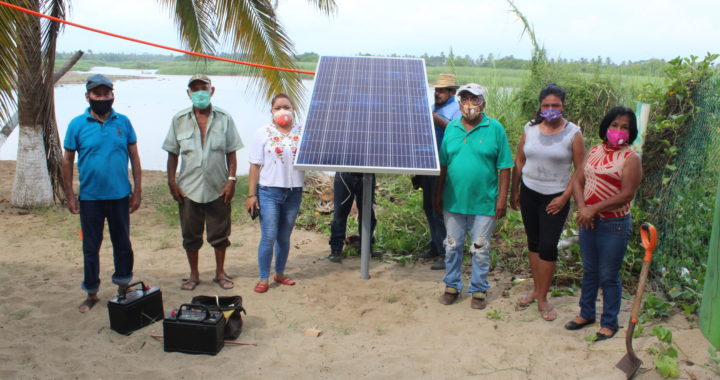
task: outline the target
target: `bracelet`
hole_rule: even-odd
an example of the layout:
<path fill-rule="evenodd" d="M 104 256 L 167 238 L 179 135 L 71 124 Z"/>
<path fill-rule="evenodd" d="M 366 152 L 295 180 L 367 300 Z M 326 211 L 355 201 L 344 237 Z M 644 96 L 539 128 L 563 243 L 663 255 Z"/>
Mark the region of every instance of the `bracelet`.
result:
<path fill-rule="evenodd" d="M 250 195 L 249 196 L 248 194 L 247 199 L 249 199 L 257 196 L 254 194 Z"/>

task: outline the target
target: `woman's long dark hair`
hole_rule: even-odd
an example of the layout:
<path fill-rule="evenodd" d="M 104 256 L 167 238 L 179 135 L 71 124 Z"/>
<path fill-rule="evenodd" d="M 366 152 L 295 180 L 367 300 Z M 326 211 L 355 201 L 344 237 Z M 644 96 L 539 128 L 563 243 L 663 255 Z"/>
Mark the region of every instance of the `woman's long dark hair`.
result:
<path fill-rule="evenodd" d="M 553 83 L 547 85 L 540 91 L 539 98 L 539 103 L 549 95 L 554 95 L 561 99 L 563 105 L 565 105 L 566 95 L 566 91 L 561 87 Z M 541 123 L 544 119 L 540 114 L 541 110 L 539 106 L 534 119 L 529 123 L 532 125 L 537 125 Z"/>

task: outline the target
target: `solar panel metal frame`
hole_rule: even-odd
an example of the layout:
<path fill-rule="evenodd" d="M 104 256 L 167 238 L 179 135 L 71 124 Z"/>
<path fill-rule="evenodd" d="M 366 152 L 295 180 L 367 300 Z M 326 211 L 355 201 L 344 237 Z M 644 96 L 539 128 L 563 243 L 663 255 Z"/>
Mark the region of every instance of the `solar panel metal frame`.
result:
<path fill-rule="evenodd" d="M 422 82 L 424 85 L 422 89 L 424 105 L 427 107 L 427 112 L 423 116 L 426 120 L 427 130 L 431 137 L 432 141 L 428 148 L 432 149 L 434 161 L 434 167 L 430 168 L 414 167 L 370 166 L 340 165 L 332 165 L 312 163 L 297 163 L 303 156 L 303 139 L 308 130 L 307 127 L 312 124 L 313 110 L 313 102 L 316 98 L 316 90 L 321 78 L 325 74 L 320 71 L 316 72 L 316 78 L 313 84 L 313 89 L 305 127 L 303 128 L 297 154 L 295 158 L 294 165 L 295 169 L 302 170 L 333 171 L 371 173 L 410 174 L 433 175 L 438 175 L 440 172 L 440 168 L 437 145 L 428 94 L 427 77 L 426 69 L 424 60 L 415 58 L 359 57 L 321 56 L 318 62 L 318 70 L 324 59 L 339 58 L 366 59 L 405 60 L 416 60 L 421 62 L 422 66 Z M 407 105 L 417 106 L 417 104 L 408 101 Z M 348 127 L 350 127 L 351 120 L 348 120 Z M 337 81 L 333 81 L 332 84 L 337 84 Z"/>

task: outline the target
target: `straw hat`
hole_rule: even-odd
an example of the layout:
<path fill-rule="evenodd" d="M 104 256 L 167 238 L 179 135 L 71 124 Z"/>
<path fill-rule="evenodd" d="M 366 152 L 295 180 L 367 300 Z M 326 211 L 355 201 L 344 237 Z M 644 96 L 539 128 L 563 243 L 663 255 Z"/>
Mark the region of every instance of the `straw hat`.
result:
<path fill-rule="evenodd" d="M 456 89 L 460 86 L 457 85 L 455 75 L 451 74 L 440 74 L 436 83 L 432 85 L 435 88 L 447 88 Z"/>

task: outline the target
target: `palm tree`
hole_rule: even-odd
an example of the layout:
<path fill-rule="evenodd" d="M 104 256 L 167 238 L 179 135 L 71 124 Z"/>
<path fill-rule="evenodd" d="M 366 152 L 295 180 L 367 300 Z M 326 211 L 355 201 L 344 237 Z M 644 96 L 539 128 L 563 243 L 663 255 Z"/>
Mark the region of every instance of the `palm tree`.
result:
<path fill-rule="evenodd" d="M 55 45 L 61 25 L 0 6 L 0 70 L 0 119 L 7 120 L 17 103 L 20 130 L 16 174 L 11 203 L 16 206 L 27 207 L 51 204 L 54 199 L 63 199 L 60 165 L 60 150 L 54 113 L 52 76 L 55 57 Z M 213 54 L 223 48 L 229 48 L 248 61 L 271 66 L 294 68 L 294 45 L 276 18 L 275 0 L 156 0 L 175 21 L 181 41 L 188 50 L 209 54 Z M 284 92 L 302 101 L 302 85 L 296 73 L 257 68 L 245 68 L 242 72 L 254 75 L 252 84 L 263 98 L 268 99 L 277 92 Z M 69 2 L 64 0 L 9 0 L 14 4 L 63 19 Z M 307 0 L 312 5 L 328 15 L 335 10 L 335 0 Z"/>

